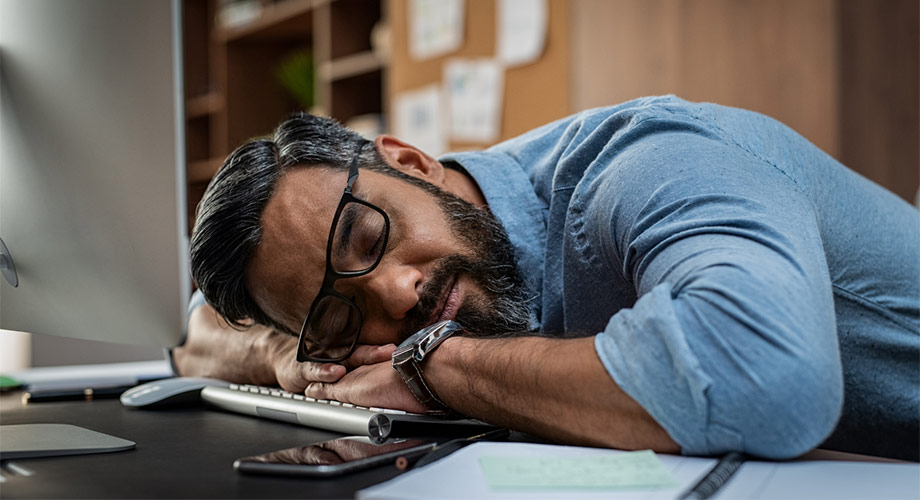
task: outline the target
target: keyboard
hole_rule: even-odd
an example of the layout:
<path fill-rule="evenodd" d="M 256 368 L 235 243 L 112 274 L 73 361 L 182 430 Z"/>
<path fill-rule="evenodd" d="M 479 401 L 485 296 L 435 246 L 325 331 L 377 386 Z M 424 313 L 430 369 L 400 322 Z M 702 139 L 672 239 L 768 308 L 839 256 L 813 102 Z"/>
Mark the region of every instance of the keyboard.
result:
<path fill-rule="evenodd" d="M 480 432 L 490 426 L 480 421 L 466 418 L 444 418 L 392 409 L 361 406 L 333 400 L 319 400 L 273 387 L 238 384 L 226 386 L 208 386 L 201 390 L 201 399 L 208 404 L 224 410 L 262 418 L 270 419 L 352 435 L 367 436 L 374 440 L 381 441 L 393 437 L 438 436 Z"/>

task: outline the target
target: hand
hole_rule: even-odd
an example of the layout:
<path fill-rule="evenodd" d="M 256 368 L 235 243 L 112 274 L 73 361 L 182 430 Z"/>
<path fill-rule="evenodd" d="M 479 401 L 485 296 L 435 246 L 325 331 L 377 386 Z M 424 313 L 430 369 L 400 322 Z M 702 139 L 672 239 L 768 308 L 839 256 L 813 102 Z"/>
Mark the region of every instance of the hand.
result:
<path fill-rule="evenodd" d="M 302 392 L 308 383 L 316 381 L 333 382 L 345 375 L 346 371 L 362 365 L 389 361 L 394 347 L 360 345 L 343 366 L 330 363 L 298 363 L 295 358 L 296 338 L 257 324 L 245 329 L 231 328 L 208 304 L 193 310 L 188 325 L 188 337 L 184 345 L 173 349 L 173 357 L 180 376 L 212 377 L 236 383 L 262 385 L 278 385 L 291 392 Z"/>
<path fill-rule="evenodd" d="M 307 396 L 319 399 L 332 399 L 364 406 L 398 409 L 416 413 L 425 413 L 428 409 L 421 404 L 411 393 L 402 378 L 392 367 L 391 360 L 387 361 L 358 367 L 334 383 L 324 382 L 314 382 L 307 385 L 305 392 Z M 380 346 L 387 347 L 391 355 L 396 346 Z"/>
<path fill-rule="evenodd" d="M 280 348 L 275 350 L 272 359 L 272 364 L 277 382 L 285 391 L 296 393 L 302 393 L 311 383 L 318 382 L 332 383 L 338 381 L 349 371 L 362 366 L 386 362 L 390 362 L 393 350 L 393 346 L 358 345 L 354 353 L 341 364 L 331 363 L 297 362 L 295 354 L 296 350 L 296 338 L 285 336 L 287 339 Z"/>

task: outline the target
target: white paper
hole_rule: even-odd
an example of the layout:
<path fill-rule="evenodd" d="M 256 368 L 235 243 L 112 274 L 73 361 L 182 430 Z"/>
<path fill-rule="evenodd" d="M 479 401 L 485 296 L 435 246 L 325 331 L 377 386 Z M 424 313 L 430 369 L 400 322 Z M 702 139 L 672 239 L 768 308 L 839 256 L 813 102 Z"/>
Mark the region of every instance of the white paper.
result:
<path fill-rule="evenodd" d="M 497 141 L 500 137 L 504 82 L 504 68 L 494 59 L 454 59 L 447 61 L 444 67 L 444 82 L 449 109 L 450 137 L 455 141 L 489 143 Z"/>
<path fill-rule="evenodd" d="M 431 85 L 419 89 L 398 94 L 394 100 L 394 134 L 400 139 L 412 144 L 433 157 L 440 155 L 447 152 L 446 126 L 447 118 L 447 113 L 442 104 L 443 96 L 439 85 Z"/>
<path fill-rule="evenodd" d="M 163 360 L 115 363 L 42 367 L 7 373 L 11 377 L 22 382 L 34 390 L 60 390 L 93 387 L 104 387 L 137 384 L 139 380 L 144 380 L 174 376 L 168 361 Z"/>
<path fill-rule="evenodd" d="M 636 489 L 603 491 L 584 489 L 540 491 L 494 491 L 489 488 L 478 460 L 483 456 L 562 457 L 600 457 L 623 453 L 617 450 L 507 442 L 481 442 L 468 446 L 445 458 L 420 469 L 410 471 L 391 480 L 358 492 L 358 499 L 515 499 L 675 499 L 699 481 L 716 463 L 715 459 L 656 454 L 680 486 L 650 490 Z M 714 495 L 714 499 L 748 498 L 753 499 L 891 499 L 920 498 L 920 464 L 840 461 L 814 461 L 802 460 L 787 462 L 749 461 Z"/>
<path fill-rule="evenodd" d="M 411 0 L 408 6 L 409 32 L 409 52 L 411 57 L 418 60 L 428 59 L 458 50 L 463 42 L 465 14 L 465 0 Z"/>
<path fill-rule="evenodd" d="M 593 490 L 587 489 L 536 491 L 494 491 L 489 488 L 479 464 L 479 458 L 483 456 L 564 457 L 601 457 L 624 453 L 617 450 L 524 443 L 503 442 L 499 443 L 481 442 L 468 446 L 441 460 L 417 470 L 413 470 L 389 481 L 358 492 L 357 498 L 362 499 L 482 499 L 512 499 L 516 500 L 535 499 L 659 499 L 674 498 L 682 492 L 684 486 L 690 485 L 709 470 L 715 463 L 714 459 L 684 457 L 669 455 L 657 455 L 681 487 L 646 490 L 636 489 L 614 490 Z"/>
<path fill-rule="evenodd" d="M 920 465 L 909 463 L 893 463 L 838 461 L 804 461 L 768 462 L 760 461 L 746 462 L 731 480 L 722 487 L 714 498 L 731 499 L 737 498 L 758 499 L 833 499 L 837 500 L 862 499 L 886 500 L 891 499 L 920 499 Z"/>
<path fill-rule="evenodd" d="M 537 60 L 544 50 L 547 30 L 547 0 L 499 0 L 497 6 L 497 24 L 496 28 L 498 49 L 498 59 L 507 66 L 513 66 L 531 63 Z"/>

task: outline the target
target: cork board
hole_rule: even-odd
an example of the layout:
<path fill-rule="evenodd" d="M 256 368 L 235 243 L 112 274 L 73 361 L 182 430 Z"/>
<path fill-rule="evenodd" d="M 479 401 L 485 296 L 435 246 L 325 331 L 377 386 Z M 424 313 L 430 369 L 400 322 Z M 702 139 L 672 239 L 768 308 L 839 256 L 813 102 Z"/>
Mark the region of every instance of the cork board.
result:
<path fill-rule="evenodd" d="M 506 69 L 500 135 L 501 140 L 509 139 L 531 129 L 567 115 L 570 111 L 569 97 L 570 93 L 569 58 L 570 42 L 569 0 L 548 0 L 548 21 L 546 45 L 542 56 L 534 63 Z M 463 44 L 458 50 L 444 56 L 418 61 L 409 56 L 408 0 L 387 0 L 387 15 L 391 31 L 391 50 L 387 86 L 388 109 L 392 109 L 394 95 L 442 81 L 444 62 L 452 58 L 470 58 L 493 57 L 496 53 L 496 21 L 497 9 L 495 0 L 466 0 Z M 465 143 L 449 141 L 450 150 L 479 149 L 492 144 Z"/>

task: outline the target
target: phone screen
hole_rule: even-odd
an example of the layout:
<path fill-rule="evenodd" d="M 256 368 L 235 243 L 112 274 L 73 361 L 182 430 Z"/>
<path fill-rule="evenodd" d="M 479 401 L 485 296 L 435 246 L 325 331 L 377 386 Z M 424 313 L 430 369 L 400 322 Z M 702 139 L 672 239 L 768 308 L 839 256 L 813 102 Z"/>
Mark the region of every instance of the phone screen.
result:
<path fill-rule="evenodd" d="M 412 460 L 425 453 L 436 445 L 436 441 L 412 440 L 405 440 L 381 444 L 376 444 L 365 437 L 350 437 L 285 449 L 237 460 L 233 465 L 239 472 L 271 474 L 319 476 L 340 474 L 364 469 L 390 462 L 394 462 L 401 456 Z"/>

